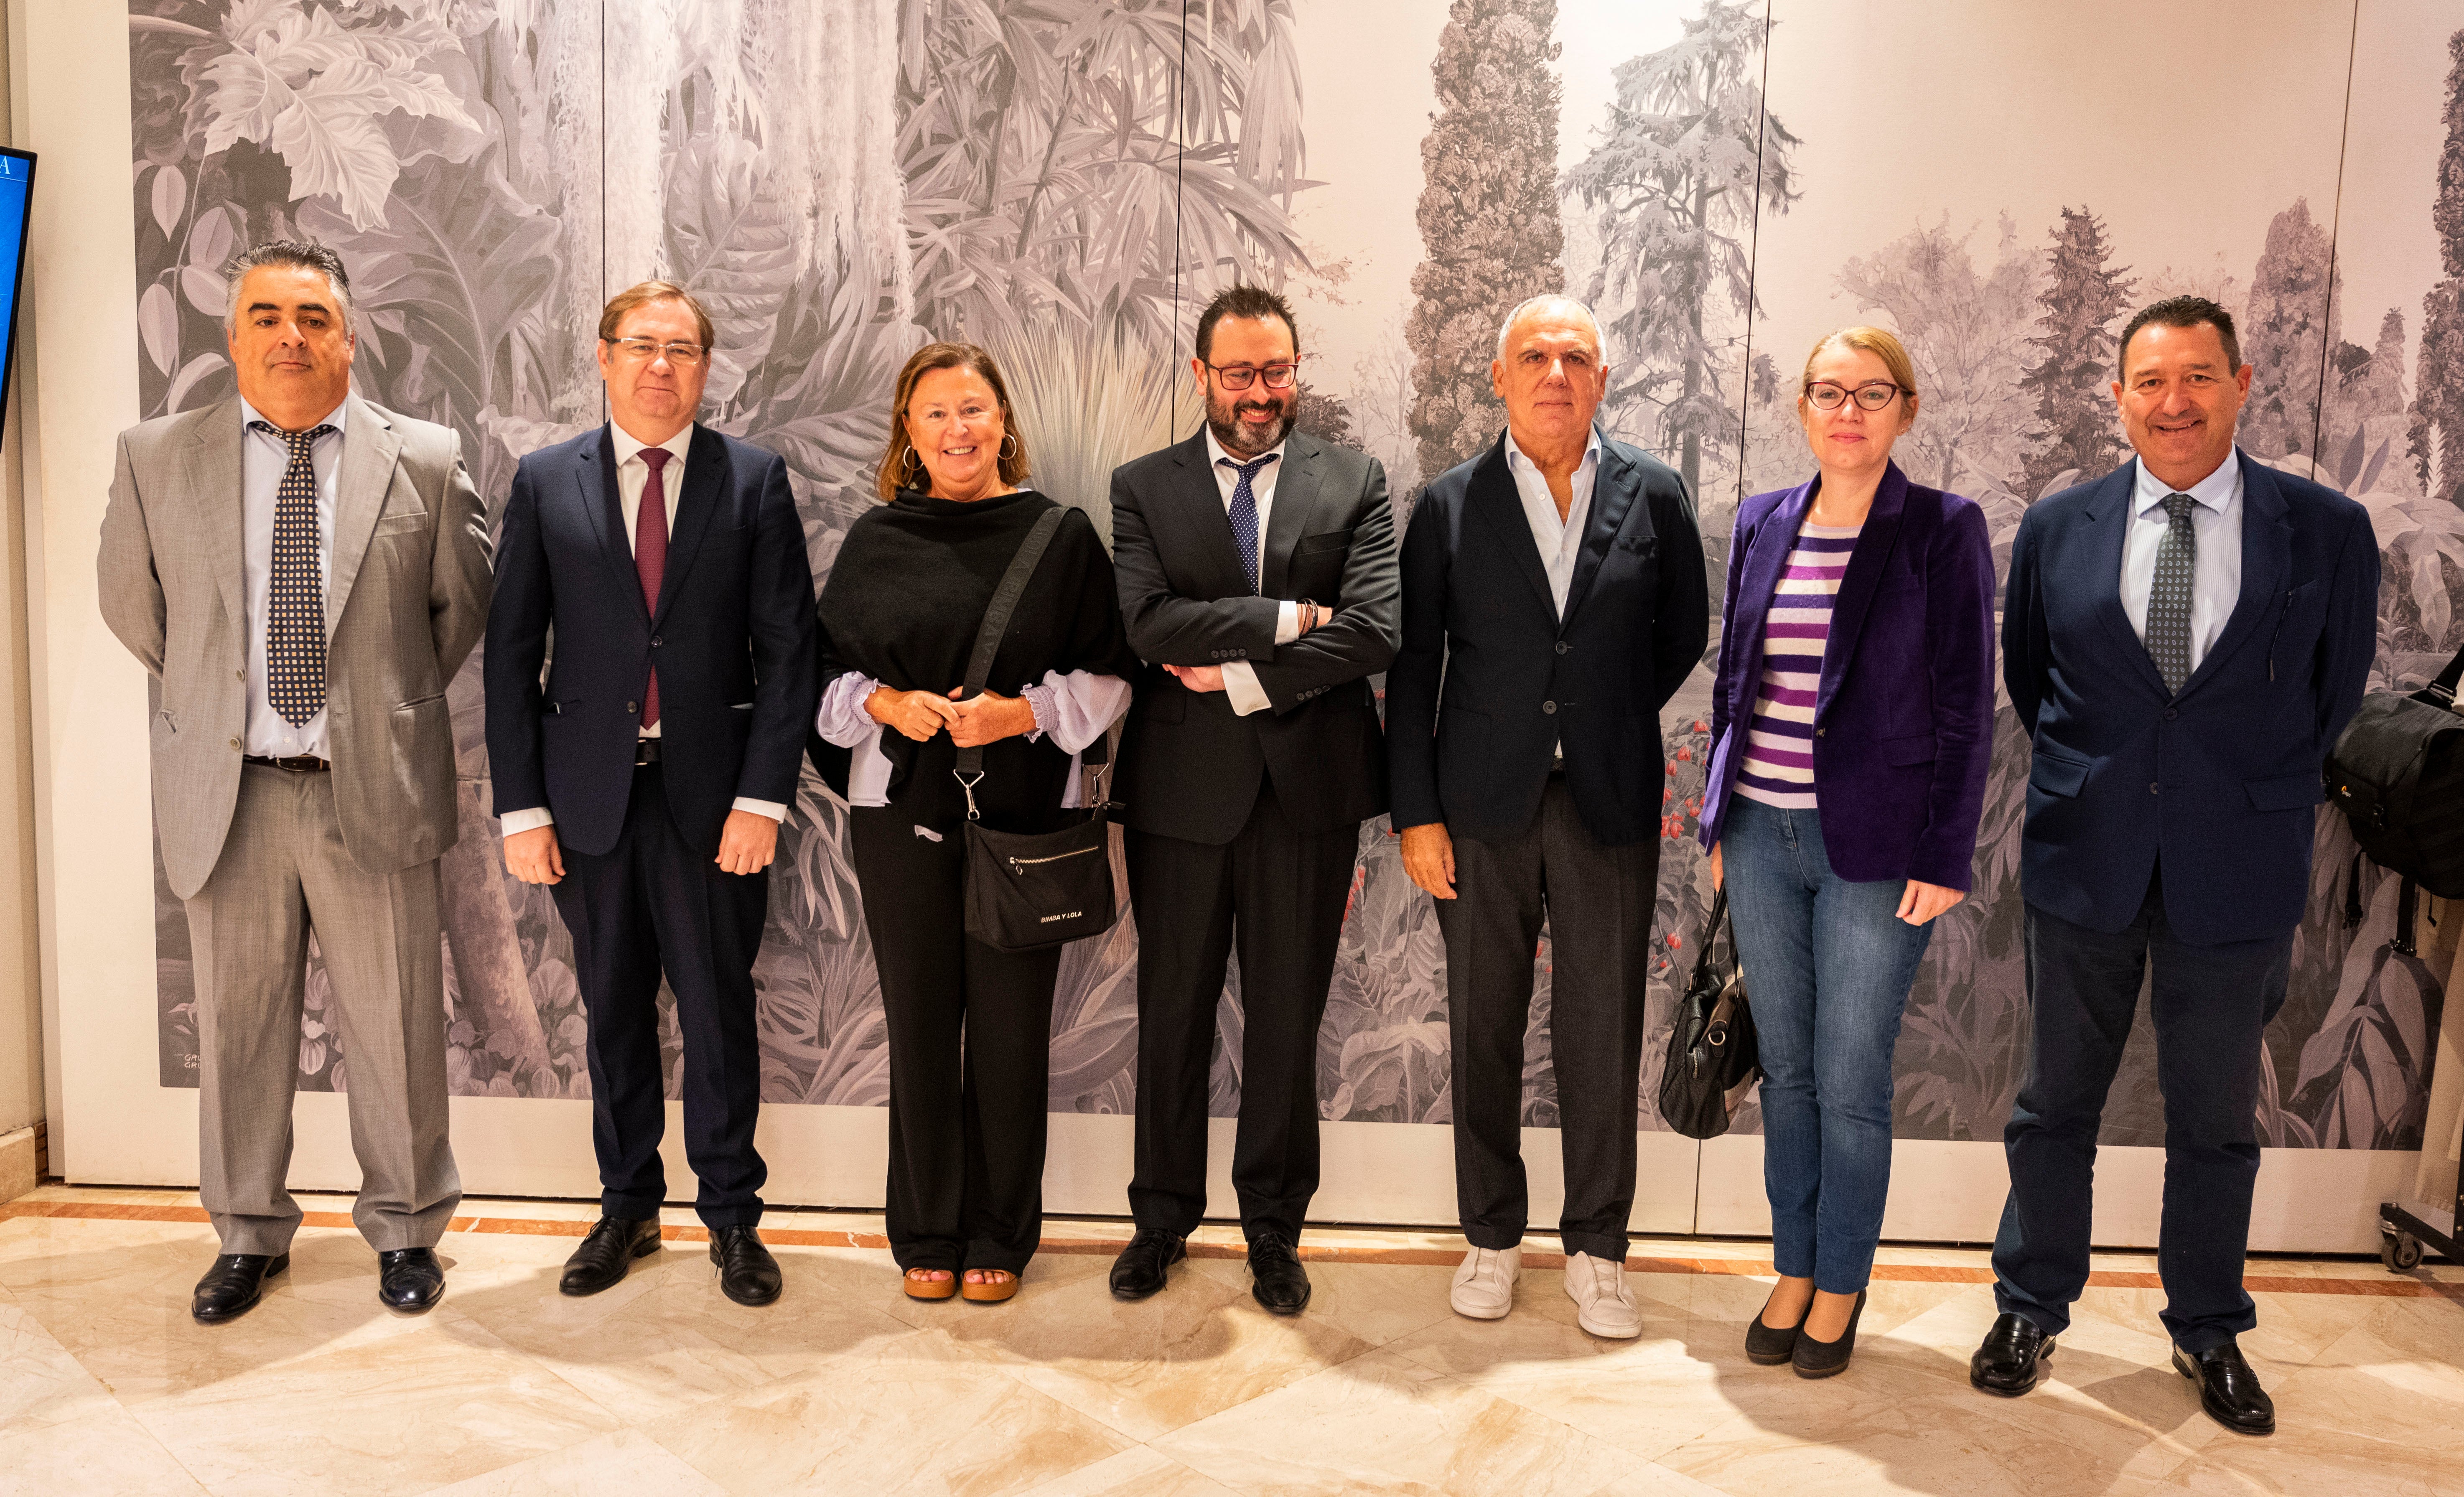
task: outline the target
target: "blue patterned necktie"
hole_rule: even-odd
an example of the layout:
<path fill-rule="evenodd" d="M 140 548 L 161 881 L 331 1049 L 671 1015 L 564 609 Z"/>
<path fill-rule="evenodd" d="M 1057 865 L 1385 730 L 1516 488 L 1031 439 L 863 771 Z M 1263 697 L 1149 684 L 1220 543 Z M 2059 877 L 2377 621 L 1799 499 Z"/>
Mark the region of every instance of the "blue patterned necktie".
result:
<path fill-rule="evenodd" d="M 2195 534 L 2190 519 L 2195 501 L 2189 495 L 2175 493 L 2162 501 L 2169 521 L 2157 552 L 2153 583 L 2145 615 L 2145 645 L 2165 681 L 2168 693 L 2178 694 L 2190 672 L 2190 622 L 2196 549 Z"/>
<path fill-rule="evenodd" d="M 1228 513 L 1230 527 L 1251 592 L 1259 591 L 1259 522 L 1253 484 L 1254 477 L 1279 455 L 1271 453 L 1242 465 L 1227 457 L 1217 460 L 1220 466 L 1233 470 L 1237 476 Z"/>
<path fill-rule="evenodd" d="M 270 704 L 281 718 L 296 728 L 304 726 L 324 707 L 326 698 L 326 645 L 323 582 L 319 561 L 316 481 L 311 455 L 316 441 L 337 429 L 328 425 L 298 432 L 284 431 L 262 420 L 250 423 L 252 429 L 280 438 L 288 448 L 288 462 L 276 495 L 266 625 L 267 690 Z"/>

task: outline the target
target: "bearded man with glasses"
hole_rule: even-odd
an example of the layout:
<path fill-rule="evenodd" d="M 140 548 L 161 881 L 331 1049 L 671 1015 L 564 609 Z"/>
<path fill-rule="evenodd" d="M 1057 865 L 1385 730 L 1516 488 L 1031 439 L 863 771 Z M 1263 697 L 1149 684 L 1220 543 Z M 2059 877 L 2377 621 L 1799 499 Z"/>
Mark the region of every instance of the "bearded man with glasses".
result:
<path fill-rule="evenodd" d="M 1110 1276 L 1115 1296 L 1138 1300 L 1158 1291 L 1205 1209 L 1209 1071 L 1228 956 L 1240 953 L 1241 1089 L 1232 1174 L 1259 1302 L 1275 1313 L 1297 1314 L 1311 1292 L 1295 1246 L 1319 1175 L 1316 1044 L 1364 821 L 1386 809 L 1383 740 L 1370 677 L 1393 658 L 1399 612 L 1397 562 L 1385 473 L 1376 458 L 1297 431 L 1299 339 L 1289 304 L 1265 289 L 1238 285 L 1216 297 L 1199 317 L 1191 366 L 1208 419 L 1191 438 L 1117 469 L 1111 491 L 1121 609 L 1133 647 L 1147 665 L 1137 678 L 1117 780 L 1128 805 L 1127 872 L 1139 926 L 1136 1164 L 1129 1197 L 1138 1229 Z"/>
<path fill-rule="evenodd" d="M 610 423 L 521 459 L 505 508 L 485 658 L 488 747 L 508 870 L 525 882 L 549 885 L 570 933 L 588 1023 L 587 1051 L 604 1215 L 567 1263 L 560 1288 L 577 1296 L 609 1288 L 659 1244 L 665 1104 L 657 998 L 664 972 L 682 1036 L 685 1145 L 722 1291 L 741 1305 L 767 1305 L 781 1292 L 780 1269 L 757 1235 L 766 1167 L 754 1144 L 760 1072 L 752 971 L 767 911 L 766 871 L 794 795 L 816 700 L 814 592 L 803 533 L 781 457 L 696 424 L 714 337 L 709 316 L 684 288 L 654 279 L 616 295 L 602 315 L 598 361 L 607 390 Z"/>

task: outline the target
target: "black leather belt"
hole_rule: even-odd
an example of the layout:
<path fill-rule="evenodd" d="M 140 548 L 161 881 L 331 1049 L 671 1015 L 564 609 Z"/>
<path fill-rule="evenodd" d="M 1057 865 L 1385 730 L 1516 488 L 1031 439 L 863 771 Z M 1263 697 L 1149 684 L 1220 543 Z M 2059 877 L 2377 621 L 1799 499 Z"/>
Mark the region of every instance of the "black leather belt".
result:
<path fill-rule="evenodd" d="M 244 755 L 244 762 L 297 773 L 330 771 L 330 760 L 311 756 L 274 757 Z"/>
<path fill-rule="evenodd" d="M 657 764 L 661 759 L 661 740 L 653 737 L 639 737 L 636 742 L 635 767 Z"/>

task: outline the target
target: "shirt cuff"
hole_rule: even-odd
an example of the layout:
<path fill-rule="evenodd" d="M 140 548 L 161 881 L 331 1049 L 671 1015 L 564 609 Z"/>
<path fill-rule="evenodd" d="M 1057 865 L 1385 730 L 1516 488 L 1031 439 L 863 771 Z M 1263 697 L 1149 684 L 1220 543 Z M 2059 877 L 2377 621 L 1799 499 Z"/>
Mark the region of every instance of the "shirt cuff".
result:
<path fill-rule="evenodd" d="M 787 807 L 782 804 L 739 797 L 734 801 L 732 809 L 745 811 L 782 823 L 787 813 Z"/>
<path fill-rule="evenodd" d="M 882 683 L 852 670 L 834 680 L 823 695 L 816 714 L 816 731 L 826 741 L 838 747 L 853 749 L 880 727 L 865 709 L 866 700 Z"/>
<path fill-rule="evenodd" d="M 505 837 L 553 825 L 553 814 L 547 806 L 540 806 L 508 811 L 500 817 L 501 835 Z"/>
<path fill-rule="evenodd" d="M 1300 636 L 1298 605 L 1295 601 L 1286 600 L 1279 604 L 1278 620 L 1274 642 L 1279 647 L 1291 643 Z"/>
<path fill-rule="evenodd" d="M 1029 742 L 1038 741 L 1053 730 L 1059 719 L 1059 711 L 1055 698 L 1055 687 L 1049 683 L 1056 679 L 1057 672 L 1048 672 L 1045 681 L 1027 685 L 1022 688 L 1021 695 L 1029 704 L 1036 725 L 1035 729 L 1025 736 Z"/>
<path fill-rule="evenodd" d="M 1227 700 L 1237 715 L 1244 716 L 1270 707 L 1270 701 L 1258 681 L 1252 663 L 1245 661 L 1224 663 L 1220 669 Z"/>

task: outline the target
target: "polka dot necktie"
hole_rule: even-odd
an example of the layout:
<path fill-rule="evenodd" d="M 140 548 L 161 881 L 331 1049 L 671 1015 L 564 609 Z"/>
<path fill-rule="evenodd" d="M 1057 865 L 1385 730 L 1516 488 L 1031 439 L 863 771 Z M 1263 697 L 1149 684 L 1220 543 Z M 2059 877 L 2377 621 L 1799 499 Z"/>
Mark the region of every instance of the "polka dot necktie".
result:
<path fill-rule="evenodd" d="M 639 454 L 649 471 L 639 502 L 634 545 L 637 571 L 648 608 L 655 619 L 663 583 L 670 535 L 663 470 L 673 454 L 664 448 L 644 448 Z M 658 723 L 660 715 L 659 685 L 654 666 L 646 686 L 640 727 L 646 731 Z"/>
<path fill-rule="evenodd" d="M 1259 590 L 1259 519 L 1253 485 L 1254 477 L 1279 455 L 1271 453 L 1242 465 L 1229 458 L 1219 459 L 1219 465 L 1233 471 L 1237 476 L 1228 513 L 1231 531 L 1252 594 Z"/>
<path fill-rule="evenodd" d="M 2153 584 L 2145 616 L 2145 643 L 2169 692 L 2177 695 L 2190 672 L 2190 623 L 2196 543 L 2190 517 L 2195 502 L 2189 495 L 2175 493 L 2162 502 L 2170 520 L 2157 552 Z"/>
<path fill-rule="evenodd" d="M 324 707 L 326 699 L 326 639 L 323 582 L 319 561 L 316 480 L 311 455 L 316 441 L 337 429 L 328 424 L 306 431 L 285 431 L 265 421 L 254 421 L 251 429 L 275 436 L 288 446 L 288 462 L 276 495 L 266 631 L 269 703 L 278 715 L 295 728 L 302 727 Z"/>

